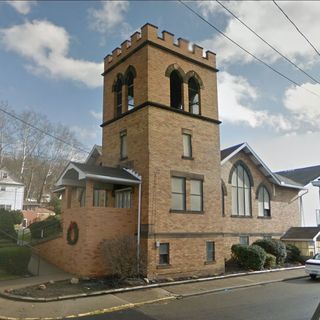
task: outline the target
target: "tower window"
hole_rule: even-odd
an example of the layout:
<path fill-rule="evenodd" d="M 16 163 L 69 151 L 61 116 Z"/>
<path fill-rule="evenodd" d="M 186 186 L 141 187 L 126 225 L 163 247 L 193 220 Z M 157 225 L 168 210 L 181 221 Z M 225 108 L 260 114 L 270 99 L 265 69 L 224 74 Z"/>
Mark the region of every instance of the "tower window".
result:
<path fill-rule="evenodd" d="M 127 78 L 128 93 L 127 98 L 128 106 L 128 110 L 132 110 L 134 107 L 134 77 L 131 71 L 128 75 Z"/>
<path fill-rule="evenodd" d="M 193 114 L 200 114 L 200 88 L 198 83 L 193 76 L 192 78 L 190 78 L 188 83 L 189 103 L 189 112 Z"/>
<path fill-rule="evenodd" d="M 172 177 L 171 180 L 172 197 L 171 204 L 171 209 L 174 210 L 184 211 L 186 208 L 186 182 L 185 178 L 176 177 Z"/>
<path fill-rule="evenodd" d="M 127 134 L 126 130 L 120 133 L 120 158 L 121 160 L 126 159 L 128 155 L 127 154 Z"/>
<path fill-rule="evenodd" d="M 178 72 L 177 71 L 173 71 L 170 76 L 170 105 L 172 108 L 181 109 L 182 109 L 182 80 Z"/>
<path fill-rule="evenodd" d="M 192 138 L 191 134 L 185 133 L 182 134 L 183 140 L 183 158 L 192 158 Z"/>
<path fill-rule="evenodd" d="M 122 113 L 122 81 L 119 79 L 118 79 L 115 86 L 115 100 L 116 112 L 116 116 L 120 116 Z"/>

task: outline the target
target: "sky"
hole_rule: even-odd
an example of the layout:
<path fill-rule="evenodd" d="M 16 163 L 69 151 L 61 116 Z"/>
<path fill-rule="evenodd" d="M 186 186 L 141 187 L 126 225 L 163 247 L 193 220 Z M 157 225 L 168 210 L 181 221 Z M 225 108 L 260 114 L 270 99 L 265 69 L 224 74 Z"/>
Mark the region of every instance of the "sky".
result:
<path fill-rule="evenodd" d="M 188 1 L 187 4 L 234 41 L 273 68 L 295 82 L 289 81 L 256 60 L 224 37 L 177 1 L 1 1 L 0 6 L 0 101 L 5 102 L 16 111 L 31 110 L 46 115 L 51 121 L 69 125 L 89 151 L 94 144 L 101 144 L 102 102 L 102 86 L 103 58 L 147 22 L 157 25 L 160 32 L 166 30 L 216 53 L 218 73 L 218 98 L 220 119 L 221 147 L 225 148 L 246 141 L 273 171 L 316 165 L 320 162 L 320 56 L 285 17 L 272 1 L 222 1 L 224 5 L 266 41 L 317 81 L 312 80 L 294 67 L 247 29 L 216 1 Z M 279 1 L 278 4 L 320 52 L 320 1 Z"/>

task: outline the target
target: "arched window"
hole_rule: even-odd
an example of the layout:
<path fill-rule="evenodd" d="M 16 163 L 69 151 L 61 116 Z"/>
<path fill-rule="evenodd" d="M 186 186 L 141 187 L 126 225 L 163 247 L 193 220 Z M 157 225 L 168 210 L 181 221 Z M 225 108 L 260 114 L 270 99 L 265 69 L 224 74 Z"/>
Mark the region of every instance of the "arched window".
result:
<path fill-rule="evenodd" d="M 268 191 L 266 187 L 262 186 L 261 186 L 258 191 L 258 215 L 262 217 L 270 217 L 271 215 L 270 200 L 270 196 Z"/>
<path fill-rule="evenodd" d="M 189 103 L 189 112 L 193 114 L 200 114 L 200 87 L 198 83 L 194 77 L 191 77 L 188 82 Z"/>
<path fill-rule="evenodd" d="M 115 96 L 115 102 L 116 112 L 116 116 L 120 116 L 122 113 L 122 83 L 121 79 L 118 79 L 116 83 L 114 88 Z"/>
<path fill-rule="evenodd" d="M 232 214 L 242 216 L 251 216 L 251 185 L 248 173 L 244 167 L 239 163 L 234 169 L 231 182 L 232 184 Z"/>
<path fill-rule="evenodd" d="M 222 216 L 225 216 L 225 197 L 227 196 L 227 192 L 225 184 L 223 180 L 221 180 L 221 212 Z"/>
<path fill-rule="evenodd" d="M 128 110 L 132 110 L 134 107 L 134 75 L 131 73 L 133 72 L 129 72 L 127 76 L 127 99 L 128 107 L 127 105 Z"/>
<path fill-rule="evenodd" d="M 170 75 L 170 105 L 172 108 L 181 109 L 182 109 L 182 81 L 181 77 L 178 72 L 178 71 L 174 70 Z"/>

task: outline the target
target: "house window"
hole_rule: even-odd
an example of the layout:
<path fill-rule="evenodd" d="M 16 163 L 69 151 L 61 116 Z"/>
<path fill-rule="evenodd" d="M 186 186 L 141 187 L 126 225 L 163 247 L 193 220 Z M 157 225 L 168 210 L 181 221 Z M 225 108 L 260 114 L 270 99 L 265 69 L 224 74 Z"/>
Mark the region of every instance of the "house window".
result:
<path fill-rule="evenodd" d="M 211 241 L 207 241 L 206 244 L 206 258 L 208 262 L 216 261 L 215 260 L 215 242 Z"/>
<path fill-rule="evenodd" d="M 248 173 L 242 165 L 238 164 L 235 168 L 232 177 L 232 205 L 233 215 L 246 216 L 251 216 L 251 186 Z"/>
<path fill-rule="evenodd" d="M 107 207 L 107 190 L 103 189 L 94 189 L 93 192 L 93 206 L 96 207 Z"/>
<path fill-rule="evenodd" d="M 115 204 L 116 208 L 131 208 L 131 187 L 130 189 L 126 189 L 116 190 L 115 193 Z"/>
<path fill-rule="evenodd" d="M 190 134 L 184 133 L 182 134 L 183 140 L 183 157 L 186 158 L 192 158 L 192 135 Z"/>
<path fill-rule="evenodd" d="M 203 209 L 203 192 L 202 181 L 200 180 L 190 180 L 191 191 L 190 194 L 190 199 L 191 211 L 202 211 Z"/>
<path fill-rule="evenodd" d="M 12 206 L 10 205 L 0 205 L 0 209 L 11 210 Z"/>
<path fill-rule="evenodd" d="M 121 79 L 118 79 L 115 85 L 114 92 L 115 90 L 115 100 L 116 112 L 116 116 L 120 116 L 122 113 L 122 83 Z"/>
<path fill-rule="evenodd" d="M 198 83 L 195 79 L 194 77 L 193 77 L 189 79 L 188 83 L 189 103 L 189 112 L 193 114 L 200 114 L 200 88 Z"/>
<path fill-rule="evenodd" d="M 249 245 L 249 236 L 240 236 L 239 241 L 240 244 L 245 245 Z"/>
<path fill-rule="evenodd" d="M 78 188 L 78 196 L 80 207 L 85 207 L 85 188 Z"/>
<path fill-rule="evenodd" d="M 6 187 L 2 186 L 0 188 L 1 191 L 6 191 Z"/>
<path fill-rule="evenodd" d="M 270 196 L 268 191 L 265 186 L 261 186 L 259 189 L 258 194 L 258 215 L 262 217 L 269 217 L 271 216 L 270 203 Z"/>
<path fill-rule="evenodd" d="M 182 109 L 182 80 L 180 74 L 179 75 L 178 71 L 173 71 L 170 76 L 170 105 L 172 108 L 181 109 Z"/>
<path fill-rule="evenodd" d="M 169 264 L 169 243 L 160 243 L 159 250 L 159 264 L 161 265 L 165 265 Z"/>
<path fill-rule="evenodd" d="M 172 177 L 171 180 L 172 198 L 171 205 L 171 209 L 174 210 L 179 210 L 184 211 L 186 208 L 186 188 L 185 186 L 186 182 L 185 178 L 177 177 Z"/>
<path fill-rule="evenodd" d="M 127 157 L 127 133 L 126 131 L 122 131 L 120 134 L 120 157 L 121 161 L 122 159 L 126 159 Z"/>
<path fill-rule="evenodd" d="M 8 177 L 6 172 L 3 172 L 2 177 L 4 179 L 6 179 Z"/>
<path fill-rule="evenodd" d="M 127 78 L 127 86 L 128 93 L 127 98 L 128 106 L 128 110 L 132 110 L 134 107 L 134 77 L 132 73 L 133 72 L 129 72 Z"/>

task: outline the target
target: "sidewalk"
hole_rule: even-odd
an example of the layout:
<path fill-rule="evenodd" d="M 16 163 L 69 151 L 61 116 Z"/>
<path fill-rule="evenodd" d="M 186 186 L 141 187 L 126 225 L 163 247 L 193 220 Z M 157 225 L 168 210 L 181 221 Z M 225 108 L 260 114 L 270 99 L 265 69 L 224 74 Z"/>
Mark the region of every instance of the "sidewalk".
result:
<path fill-rule="evenodd" d="M 289 270 L 285 270 L 269 272 L 252 273 L 239 276 L 233 276 L 217 277 L 214 279 L 205 281 L 202 279 L 195 280 L 191 283 L 175 284 L 170 284 L 163 286 L 117 293 L 68 300 L 49 302 L 32 302 L 16 301 L 0 298 L 0 319 L 35 318 L 45 318 L 62 319 L 74 315 L 89 315 L 93 313 L 102 313 L 136 307 L 140 305 L 157 302 L 173 300 L 174 299 L 220 291 L 259 285 L 299 278 L 306 276 L 303 267 Z M 9 287 L 7 285 L 18 287 L 17 280 L 9 281 L 0 282 L 0 292 Z M 20 287 L 28 285 L 20 280 Z M 38 277 L 38 282 L 41 282 Z M 31 280 L 32 278 L 26 280 Z"/>

